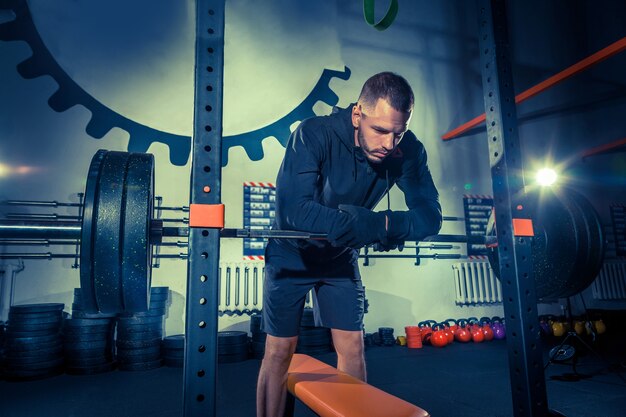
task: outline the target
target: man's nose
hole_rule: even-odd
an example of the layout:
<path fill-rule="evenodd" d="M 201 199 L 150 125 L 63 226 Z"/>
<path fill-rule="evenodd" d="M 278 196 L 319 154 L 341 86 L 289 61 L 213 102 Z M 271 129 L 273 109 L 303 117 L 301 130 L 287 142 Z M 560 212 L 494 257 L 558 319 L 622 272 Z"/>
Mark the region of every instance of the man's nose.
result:
<path fill-rule="evenodd" d="M 387 151 L 391 151 L 394 147 L 395 138 L 395 134 L 394 133 L 390 133 L 386 135 L 385 136 L 382 143 L 382 147 Z"/>

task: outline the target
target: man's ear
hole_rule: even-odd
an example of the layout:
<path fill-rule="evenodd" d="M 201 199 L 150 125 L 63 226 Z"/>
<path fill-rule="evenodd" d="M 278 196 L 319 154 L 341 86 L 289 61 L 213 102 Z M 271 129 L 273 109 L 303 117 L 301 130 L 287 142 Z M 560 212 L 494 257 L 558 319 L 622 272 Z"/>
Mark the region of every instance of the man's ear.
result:
<path fill-rule="evenodd" d="M 361 113 L 360 108 L 358 104 L 355 104 L 352 109 L 351 118 L 353 127 L 355 128 L 359 128 L 359 126 L 361 118 Z"/>

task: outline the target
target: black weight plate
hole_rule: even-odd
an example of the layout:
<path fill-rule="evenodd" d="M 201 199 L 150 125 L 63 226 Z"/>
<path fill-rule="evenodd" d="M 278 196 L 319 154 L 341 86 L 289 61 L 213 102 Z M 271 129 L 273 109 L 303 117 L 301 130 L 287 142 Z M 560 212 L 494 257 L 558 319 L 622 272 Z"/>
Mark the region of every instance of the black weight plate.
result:
<path fill-rule="evenodd" d="M 94 225 L 92 225 L 93 239 L 93 257 L 92 262 L 93 280 L 97 305 L 100 312 L 109 313 L 123 311 L 121 266 L 123 261 L 122 252 L 121 232 L 123 228 L 123 220 L 125 216 L 123 203 L 126 167 L 129 159 L 129 153 L 109 151 L 104 157 L 100 165 L 100 175 L 98 179 L 99 184 L 96 193 L 97 205 L 94 209 Z M 85 311 L 94 313 L 89 308 L 85 304 Z"/>
<path fill-rule="evenodd" d="M 24 323 L 16 324 L 10 321 L 6 327 L 6 331 L 11 333 L 22 332 L 39 332 L 48 331 L 55 332 L 60 330 L 61 326 L 61 321 L 55 321 L 57 322 L 42 323 L 22 324 Z"/>
<path fill-rule="evenodd" d="M 300 331 L 299 336 L 312 337 L 330 337 L 331 333 L 330 329 L 328 328 L 318 327 L 312 328 L 308 327 L 310 328 L 301 328 Z"/>
<path fill-rule="evenodd" d="M 149 309 L 148 311 L 144 312 L 136 313 L 138 312 L 132 313 L 121 313 L 120 312 L 119 317 L 125 318 L 130 317 L 140 318 L 153 317 L 163 317 L 166 313 L 166 309 L 164 308 L 160 308 L 158 309 Z"/>
<path fill-rule="evenodd" d="M 119 364 L 117 369 L 124 371 L 145 371 L 158 368 L 162 366 L 162 360 L 158 359 L 153 361 L 147 362 L 128 364 Z"/>
<path fill-rule="evenodd" d="M 10 313 L 24 314 L 41 313 L 45 313 L 58 311 L 62 311 L 64 307 L 64 303 L 41 303 L 39 304 L 32 304 L 18 305 L 14 305 L 10 307 Z"/>
<path fill-rule="evenodd" d="M 597 212 L 588 200 L 578 193 L 572 193 L 572 197 L 577 205 L 581 208 L 585 216 L 588 235 L 589 248 L 588 261 L 585 269 L 580 272 L 581 280 L 579 287 L 581 291 L 590 285 L 600 272 L 604 259 L 606 244 L 604 233 L 600 218 Z"/>
<path fill-rule="evenodd" d="M 218 334 L 218 346 L 235 345 L 241 344 L 247 342 L 247 333 L 242 331 L 219 331 Z"/>
<path fill-rule="evenodd" d="M 265 343 L 265 342 L 267 338 L 267 333 L 263 333 L 265 332 L 261 333 L 252 333 L 252 341 L 261 342 Z"/>
<path fill-rule="evenodd" d="M 161 354 L 161 349 L 160 344 L 156 344 L 151 346 L 138 348 L 122 348 L 118 347 L 117 351 L 117 355 L 125 357 L 142 355 Z"/>
<path fill-rule="evenodd" d="M 117 355 L 116 359 L 119 364 L 127 364 L 144 363 L 158 360 L 162 360 L 160 352 L 155 353 L 151 353 L 138 355 Z"/>
<path fill-rule="evenodd" d="M 81 310 L 77 310 L 73 309 L 71 315 L 73 320 L 74 319 L 101 319 L 108 318 L 110 319 L 116 317 L 116 313 L 107 313 L 109 314 L 101 313 L 88 313 Z"/>
<path fill-rule="evenodd" d="M 249 347 L 248 341 L 240 344 L 236 344 L 218 345 L 218 355 L 228 355 L 244 353 L 248 352 Z"/>
<path fill-rule="evenodd" d="M 310 348 L 304 347 L 296 348 L 296 353 L 299 353 L 311 355 L 317 355 L 332 352 L 332 348 L 329 346 L 323 346 L 325 347 Z"/>
<path fill-rule="evenodd" d="M 330 345 L 331 339 L 330 337 L 315 336 L 313 337 L 306 337 L 300 336 L 297 344 L 300 346 L 305 346 L 309 347 L 318 346 L 325 346 Z M 395 342 L 395 339 L 391 339 L 391 340 Z"/>
<path fill-rule="evenodd" d="M 118 340 L 134 341 L 145 340 L 149 340 L 157 338 L 162 338 L 163 332 L 161 331 L 146 331 L 144 332 L 140 332 L 122 333 L 118 332 L 117 337 Z"/>
<path fill-rule="evenodd" d="M 96 231 L 96 216 L 98 209 L 98 199 L 100 179 L 100 172 L 101 164 L 108 151 L 99 149 L 93 157 L 90 164 L 87 177 L 84 198 L 83 212 L 80 247 L 80 275 L 81 305 L 85 312 L 92 313 L 98 313 L 98 306 L 95 291 L 93 271 L 93 265 Z"/>
<path fill-rule="evenodd" d="M 52 353 L 41 353 L 35 356 L 5 356 L 5 364 L 10 365 L 31 365 L 35 366 L 39 363 L 43 363 L 63 358 L 62 349 Z"/>
<path fill-rule="evenodd" d="M 60 353 L 63 351 L 63 347 L 62 343 L 57 343 L 48 346 L 44 348 L 32 349 L 22 349 L 18 350 L 14 349 L 9 349 L 5 350 L 4 354 L 6 358 L 10 359 L 11 358 L 28 357 L 44 355 L 55 355 Z"/>
<path fill-rule="evenodd" d="M 104 349 L 112 346 L 112 341 L 108 340 L 97 340 L 95 341 L 83 341 L 79 342 L 65 343 L 64 346 L 66 351 L 73 350 L 71 351 L 78 350 Z"/>
<path fill-rule="evenodd" d="M 260 332 L 261 328 L 262 316 L 259 314 L 254 314 L 250 316 L 250 332 L 253 334 L 259 332 Z"/>
<path fill-rule="evenodd" d="M 151 338 L 153 339 L 135 340 L 116 340 L 116 346 L 120 349 L 133 349 L 146 348 L 158 346 L 160 349 L 161 343 L 162 338 Z"/>
<path fill-rule="evenodd" d="M 153 213 L 154 187 L 154 158 L 152 154 L 136 153 L 131 153 L 127 164 L 124 189 L 124 198 L 122 216 L 123 226 L 121 239 L 122 245 L 121 286 L 124 310 L 128 312 L 143 312 L 149 308 L 152 258 L 152 248 L 150 242 L 150 230 Z"/>
<path fill-rule="evenodd" d="M 556 346 L 550 350 L 549 354 L 549 358 L 550 358 L 555 362 L 563 362 L 568 360 L 574 357 L 576 351 L 574 347 L 570 345 L 565 344 L 560 346 Z"/>
<path fill-rule="evenodd" d="M 112 333 L 110 332 L 105 333 L 93 333 L 71 334 L 63 334 L 63 340 L 65 344 L 71 344 L 80 342 L 101 341 L 112 340 Z"/>
<path fill-rule="evenodd" d="M 25 318 L 20 316 L 13 315 L 9 317 L 8 326 L 20 327 L 20 326 L 43 325 L 47 324 L 54 325 L 59 325 L 62 323 L 63 319 L 61 315 L 54 317 L 29 318 Z"/>
<path fill-rule="evenodd" d="M 61 336 L 58 333 L 53 335 L 43 336 L 28 337 L 16 338 L 7 339 L 5 347 L 8 349 L 14 349 L 18 350 L 27 349 L 34 349 L 45 348 L 58 343 L 62 342 Z"/>
<path fill-rule="evenodd" d="M 184 357 L 184 351 L 183 349 L 179 349 L 177 350 L 164 350 L 163 349 L 162 354 L 164 358 L 179 359 L 183 359 Z"/>
<path fill-rule="evenodd" d="M 116 365 L 115 362 L 108 362 L 106 363 L 93 365 L 91 366 L 66 366 L 65 370 L 67 374 L 74 375 L 92 375 L 107 372 L 114 370 Z"/>
<path fill-rule="evenodd" d="M 137 333 L 156 333 L 162 336 L 163 332 L 163 326 L 159 324 L 154 324 L 150 325 L 135 326 L 123 327 L 119 327 L 117 332 L 118 338 L 123 338 L 128 336 L 132 336 L 132 334 Z"/>
<path fill-rule="evenodd" d="M 25 331 L 13 330 L 7 326 L 5 333 L 6 339 L 14 339 L 34 337 L 40 337 L 60 335 L 59 328 L 31 331 Z"/>
<path fill-rule="evenodd" d="M 248 354 L 246 351 L 245 353 L 227 354 L 218 354 L 218 363 L 231 363 L 244 361 L 248 359 Z"/>
<path fill-rule="evenodd" d="M 150 304 L 157 303 L 167 303 L 169 300 L 169 293 L 152 293 L 150 297 Z"/>
<path fill-rule="evenodd" d="M 532 212 L 534 235 L 532 239 L 532 270 L 534 277 L 537 299 L 550 299 L 557 298 L 568 289 L 563 287 L 574 272 L 575 260 L 579 246 L 574 216 L 551 189 L 544 188 L 540 191 L 534 191 L 515 201 L 515 205 L 521 205 Z M 495 273 L 499 277 L 499 265 L 497 248 L 488 251 L 490 265 Z M 559 192 L 567 196 L 567 190 L 562 188 Z"/>
<path fill-rule="evenodd" d="M 304 308 L 303 311 L 300 323 L 301 328 L 302 327 L 315 327 L 314 314 L 314 313 L 313 309 L 309 308 Z"/>
<path fill-rule="evenodd" d="M 257 342 L 253 341 L 251 344 L 251 348 L 253 352 L 264 351 L 265 347 L 265 343 L 263 342 Z"/>
<path fill-rule="evenodd" d="M 114 320 L 107 318 L 99 318 L 97 319 L 71 319 L 65 320 L 64 325 L 65 329 L 71 328 L 97 326 L 104 328 L 106 326 L 111 326 L 114 324 Z"/>
<path fill-rule="evenodd" d="M 183 368 L 184 366 L 184 359 L 179 359 L 163 357 L 163 362 L 164 366 L 168 367 Z"/>
<path fill-rule="evenodd" d="M 93 326 L 71 327 L 67 327 L 62 329 L 63 336 L 70 336 L 70 337 L 83 335 L 86 334 L 107 334 L 105 335 L 111 334 L 114 328 L 109 325 L 100 325 L 98 326 Z"/>
<path fill-rule="evenodd" d="M 184 335 L 180 334 L 178 335 L 173 335 L 165 337 L 162 342 L 162 346 L 167 349 L 182 349 L 184 348 L 185 340 Z"/>
<path fill-rule="evenodd" d="M 82 350 L 77 350 L 71 351 L 65 350 L 65 360 L 77 362 L 83 361 L 96 360 L 97 358 L 101 359 L 105 359 L 110 360 L 113 356 L 113 352 L 109 349 L 105 350 L 101 349 L 84 349 Z"/>
<path fill-rule="evenodd" d="M 63 365 L 64 361 L 63 357 L 59 357 L 43 362 L 25 364 L 5 363 L 5 369 L 8 371 L 37 370 L 55 368 Z"/>
<path fill-rule="evenodd" d="M 28 321 L 33 320 L 50 320 L 55 319 L 59 320 L 63 318 L 63 311 L 58 310 L 56 311 L 47 312 L 39 313 L 25 313 L 9 312 L 8 321 L 20 321 L 24 320 Z"/>
<path fill-rule="evenodd" d="M 113 360 L 111 355 L 99 355 L 101 356 L 87 357 L 82 358 L 66 357 L 65 359 L 65 363 L 67 367 L 89 367 L 93 366 L 102 365 L 109 363 Z"/>
<path fill-rule="evenodd" d="M 138 325 L 144 325 L 158 323 L 163 323 L 163 317 L 118 317 L 118 322 L 120 327 L 125 326 L 123 327 Z"/>
<path fill-rule="evenodd" d="M 159 286 L 155 287 L 151 287 L 150 290 L 150 291 L 152 295 L 159 294 L 168 294 L 169 292 L 169 287 L 165 286 Z"/>

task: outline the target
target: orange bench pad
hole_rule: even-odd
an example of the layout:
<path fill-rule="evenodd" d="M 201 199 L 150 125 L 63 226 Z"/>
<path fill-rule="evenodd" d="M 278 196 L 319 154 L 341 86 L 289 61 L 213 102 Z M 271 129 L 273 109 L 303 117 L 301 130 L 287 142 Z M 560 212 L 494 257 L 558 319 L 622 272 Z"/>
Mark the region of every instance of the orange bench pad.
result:
<path fill-rule="evenodd" d="M 430 417 L 428 412 L 416 406 L 385 392 L 318 360 L 309 356 L 301 354 L 294 354 L 289 368 L 287 386 L 288 390 L 321 417 Z"/>

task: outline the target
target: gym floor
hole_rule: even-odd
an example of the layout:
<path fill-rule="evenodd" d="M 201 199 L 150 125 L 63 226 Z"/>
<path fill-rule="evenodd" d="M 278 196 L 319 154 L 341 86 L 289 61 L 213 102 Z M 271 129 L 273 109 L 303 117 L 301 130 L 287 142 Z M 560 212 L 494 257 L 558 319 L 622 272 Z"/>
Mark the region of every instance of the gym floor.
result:
<path fill-rule="evenodd" d="M 489 417 L 512 416 L 512 411 L 506 343 L 502 340 L 479 344 L 455 344 L 439 349 L 428 346 L 421 349 L 410 349 L 403 347 L 371 347 L 366 350 L 369 383 L 425 409 L 435 417 L 459 416 L 468 417 Z M 177 417 L 182 415 L 182 369 L 163 367 L 152 371 L 136 372 L 115 371 L 91 376 L 77 376 L 63 375 L 37 381 L 13 382 L 0 381 L 0 416 L 5 417 L 112 417 Z M 572 366 L 552 363 L 546 370 L 546 381 L 550 407 L 569 417 L 623 417 L 626 409 L 626 380 L 626 370 L 623 366 L 626 354 L 626 341 L 620 334 L 605 335 L 593 346 L 601 356 L 581 350 L 576 371 L 589 377 L 576 382 L 551 379 L 572 373 Z M 218 373 L 218 417 L 252 417 L 255 413 L 255 385 L 260 361 L 251 359 L 243 362 L 219 365 Z M 316 415 L 298 402 L 295 416 L 308 417 Z M 333 352 L 316 357 L 335 366 L 336 358 Z M 554 346 L 556 340 L 546 341 L 546 347 Z"/>

